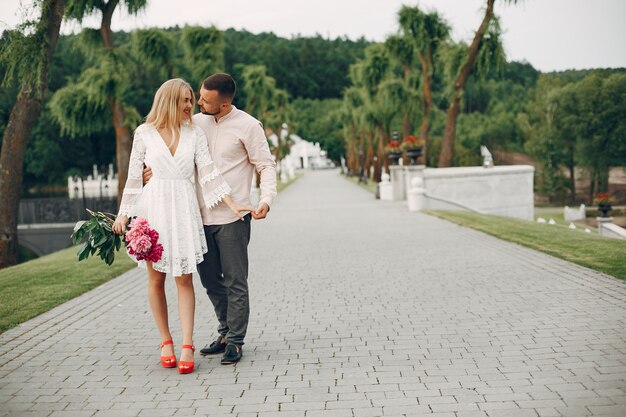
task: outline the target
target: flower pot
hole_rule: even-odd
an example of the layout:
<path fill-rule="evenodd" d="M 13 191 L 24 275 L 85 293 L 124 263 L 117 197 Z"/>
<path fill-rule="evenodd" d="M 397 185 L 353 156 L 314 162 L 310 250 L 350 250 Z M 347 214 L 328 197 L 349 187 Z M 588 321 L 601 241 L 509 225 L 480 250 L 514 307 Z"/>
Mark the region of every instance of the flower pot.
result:
<path fill-rule="evenodd" d="M 406 149 L 406 154 L 410 164 L 413 165 L 417 164 L 417 160 L 422 153 L 422 147 L 415 147 L 417 148 L 412 148 Z"/>
<path fill-rule="evenodd" d="M 598 209 L 602 214 L 601 218 L 602 217 L 609 217 L 608 214 L 609 211 L 612 210 L 612 207 L 610 203 L 599 203 L 598 205 Z"/>
<path fill-rule="evenodd" d="M 402 153 L 400 152 L 390 152 L 387 154 L 389 161 L 389 163 L 392 165 L 398 165 L 400 158 L 402 157 Z"/>

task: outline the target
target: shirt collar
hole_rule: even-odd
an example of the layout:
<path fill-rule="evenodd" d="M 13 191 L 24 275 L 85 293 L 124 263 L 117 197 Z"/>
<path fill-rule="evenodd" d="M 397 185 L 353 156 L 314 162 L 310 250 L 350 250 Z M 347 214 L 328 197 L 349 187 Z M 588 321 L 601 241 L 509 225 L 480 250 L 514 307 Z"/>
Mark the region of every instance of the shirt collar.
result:
<path fill-rule="evenodd" d="M 232 107 L 231 111 L 227 114 L 226 115 L 221 117 L 217 123 L 219 123 L 224 120 L 226 120 L 232 117 L 234 113 L 238 111 L 238 109 L 233 105 L 231 105 Z M 215 119 L 213 116 L 213 120 L 215 121 Z"/>

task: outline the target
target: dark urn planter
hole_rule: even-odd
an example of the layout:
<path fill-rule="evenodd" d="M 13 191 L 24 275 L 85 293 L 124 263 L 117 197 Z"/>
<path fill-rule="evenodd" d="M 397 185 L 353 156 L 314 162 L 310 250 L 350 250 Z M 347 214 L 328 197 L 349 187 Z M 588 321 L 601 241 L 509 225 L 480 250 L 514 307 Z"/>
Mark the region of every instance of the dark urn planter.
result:
<path fill-rule="evenodd" d="M 416 165 L 417 164 L 417 160 L 422 153 L 422 147 L 417 147 L 419 148 L 412 148 L 406 149 L 406 154 L 410 164 L 412 165 Z"/>
<path fill-rule="evenodd" d="M 389 161 L 389 163 L 392 165 L 398 165 L 400 160 L 402 156 L 402 153 L 400 152 L 390 152 L 387 154 Z"/>
<path fill-rule="evenodd" d="M 600 217 L 609 217 L 608 214 L 609 211 L 612 210 L 612 207 L 610 203 L 599 203 L 598 206 L 598 210 L 601 212 L 602 216 Z"/>

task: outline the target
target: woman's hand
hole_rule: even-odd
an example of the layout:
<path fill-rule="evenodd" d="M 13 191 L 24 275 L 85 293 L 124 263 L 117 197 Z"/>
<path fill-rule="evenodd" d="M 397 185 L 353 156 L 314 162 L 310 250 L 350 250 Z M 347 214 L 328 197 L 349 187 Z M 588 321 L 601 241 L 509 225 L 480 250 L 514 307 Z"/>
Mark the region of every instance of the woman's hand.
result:
<path fill-rule="evenodd" d="M 119 215 L 116 219 L 112 226 L 112 229 L 113 233 L 121 235 L 123 234 L 126 228 L 128 221 L 128 216 L 124 215 Z"/>
<path fill-rule="evenodd" d="M 234 202 L 231 197 L 227 195 L 227 196 L 223 197 L 223 201 L 227 204 L 233 213 L 234 213 L 238 216 L 241 221 L 246 213 L 242 214 L 242 212 L 253 212 L 254 210 L 251 206 L 247 206 L 239 204 Z"/>

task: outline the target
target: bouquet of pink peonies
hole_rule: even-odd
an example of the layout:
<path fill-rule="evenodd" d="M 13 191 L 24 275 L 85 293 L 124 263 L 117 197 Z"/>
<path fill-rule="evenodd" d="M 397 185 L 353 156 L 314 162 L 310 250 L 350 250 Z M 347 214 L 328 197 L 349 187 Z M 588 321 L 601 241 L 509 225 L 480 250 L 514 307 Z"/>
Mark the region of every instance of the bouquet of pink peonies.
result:
<path fill-rule="evenodd" d="M 159 233 L 155 230 L 150 228 L 147 219 L 140 217 L 135 217 L 130 222 L 129 229 L 125 234 L 125 241 L 130 254 L 135 256 L 138 261 L 144 260 L 152 262 L 158 262 L 161 258 L 163 250 L 163 246 L 158 243 Z"/>
<path fill-rule="evenodd" d="M 114 214 L 103 212 L 96 212 L 86 209 L 91 216 L 88 220 L 76 222 L 71 238 L 74 244 L 82 243 L 77 254 L 80 262 L 92 255 L 99 256 L 108 266 L 114 262 L 115 253 L 120 249 L 122 241 L 127 246 L 129 254 L 134 256 L 138 261 L 142 260 L 157 262 L 162 258 L 163 246 L 158 243 L 159 233 L 150 228 L 148 221 L 144 218 L 132 218 L 128 229 L 123 237 L 112 232 L 112 226 L 116 218 Z"/>

